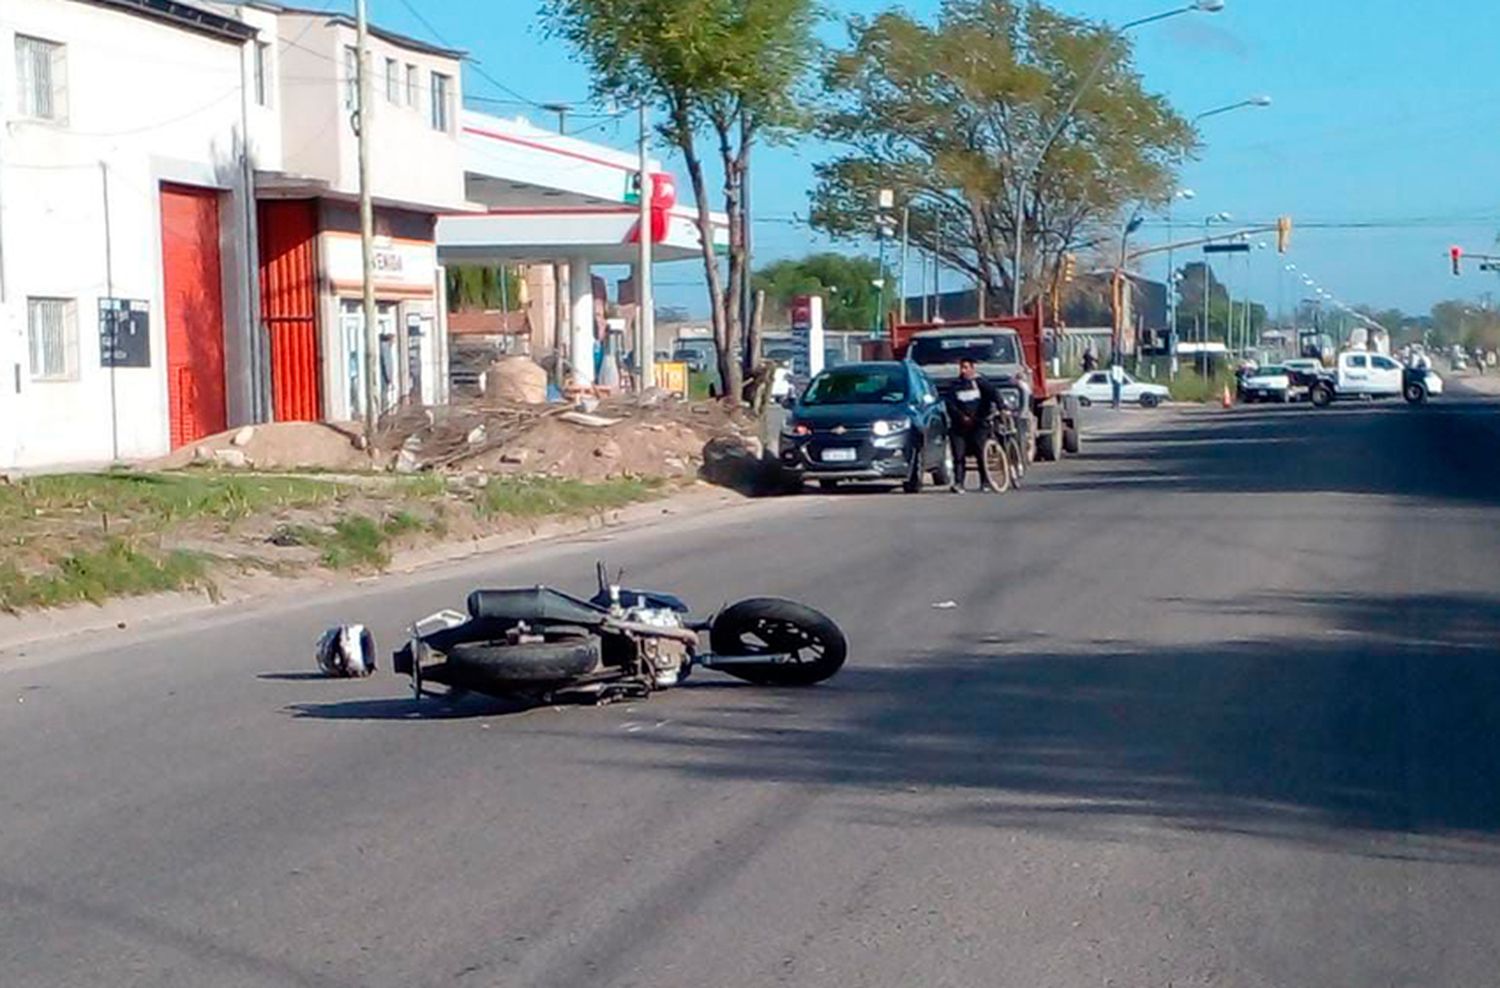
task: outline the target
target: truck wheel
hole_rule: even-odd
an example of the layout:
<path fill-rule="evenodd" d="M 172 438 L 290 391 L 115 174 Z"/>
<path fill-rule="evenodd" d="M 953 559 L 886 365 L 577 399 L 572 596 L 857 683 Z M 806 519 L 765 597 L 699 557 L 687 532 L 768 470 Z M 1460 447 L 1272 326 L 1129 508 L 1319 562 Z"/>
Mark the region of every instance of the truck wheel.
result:
<path fill-rule="evenodd" d="M 1334 390 L 1328 383 L 1321 382 L 1312 386 L 1309 397 L 1313 407 L 1322 408 L 1331 405 L 1334 399 Z"/>
<path fill-rule="evenodd" d="M 1065 420 L 1063 434 L 1063 449 L 1067 454 L 1076 455 L 1081 452 L 1081 432 L 1076 421 Z"/>
<path fill-rule="evenodd" d="M 1037 459 L 1050 462 L 1060 460 L 1063 454 L 1062 435 L 1062 425 L 1057 407 L 1053 404 L 1046 404 L 1041 407 L 1036 441 L 1037 447 Z"/>
<path fill-rule="evenodd" d="M 1406 384 L 1403 390 L 1403 395 L 1406 401 L 1410 404 L 1419 404 L 1424 403 L 1427 399 L 1427 392 L 1425 387 L 1420 383 L 1414 381 Z"/>

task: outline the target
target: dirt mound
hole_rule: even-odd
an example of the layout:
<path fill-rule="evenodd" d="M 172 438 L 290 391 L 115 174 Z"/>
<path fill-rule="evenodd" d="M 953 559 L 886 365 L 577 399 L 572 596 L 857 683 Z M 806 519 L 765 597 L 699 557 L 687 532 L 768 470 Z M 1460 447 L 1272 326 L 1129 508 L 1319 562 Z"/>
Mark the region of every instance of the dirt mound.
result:
<path fill-rule="evenodd" d="M 305 470 L 360 471 L 372 469 L 370 455 L 356 447 L 364 432 L 359 426 L 309 422 L 284 422 L 248 426 L 210 436 L 145 465 L 149 469 L 178 469 L 195 463 L 233 467 L 248 467 L 264 470 Z"/>

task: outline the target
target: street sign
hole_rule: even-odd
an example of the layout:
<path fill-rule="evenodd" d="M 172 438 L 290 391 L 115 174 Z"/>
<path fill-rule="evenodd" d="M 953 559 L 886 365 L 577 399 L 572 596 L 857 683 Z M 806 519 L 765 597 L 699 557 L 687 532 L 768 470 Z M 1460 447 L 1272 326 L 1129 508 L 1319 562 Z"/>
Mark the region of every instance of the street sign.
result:
<path fill-rule="evenodd" d="M 641 171 L 633 170 L 626 173 L 623 197 L 624 202 L 629 205 L 640 205 L 642 183 L 641 178 Z"/>
<path fill-rule="evenodd" d="M 1490 272 L 1500 272 L 1500 262 L 1484 262 L 1479 265 L 1479 271 Z"/>
<path fill-rule="evenodd" d="M 113 298 L 99 298 L 100 359 L 102 367 L 125 367 L 142 368 L 150 366 L 149 306 L 148 301 Z"/>
<path fill-rule="evenodd" d="M 1252 247 L 1247 243 L 1212 243 L 1203 245 L 1203 253 L 1207 254 L 1228 253 L 1248 253 Z"/>

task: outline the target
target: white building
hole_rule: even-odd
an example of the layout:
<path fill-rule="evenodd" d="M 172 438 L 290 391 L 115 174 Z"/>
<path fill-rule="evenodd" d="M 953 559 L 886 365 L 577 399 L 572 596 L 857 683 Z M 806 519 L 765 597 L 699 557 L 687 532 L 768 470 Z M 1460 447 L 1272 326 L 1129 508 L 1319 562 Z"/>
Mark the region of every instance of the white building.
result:
<path fill-rule="evenodd" d="M 355 23 L 350 17 L 260 3 L 237 4 L 241 16 L 261 30 L 254 47 L 281 88 L 265 97 L 273 112 L 250 129 L 256 188 L 262 324 L 268 347 L 270 414 L 277 420 L 359 418 L 364 404 L 362 270 L 359 230 L 356 114 L 358 97 Z M 372 28 L 370 43 L 373 99 L 369 114 L 371 187 L 375 205 L 375 283 L 382 348 L 383 408 L 405 397 L 432 403 L 446 400 L 447 339 L 442 277 L 435 250 L 437 216 L 466 209 L 459 129 L 461 54 Z"/>
<path fill-rule="evenodd" d="M 254 416 L 252 301 L 245 290 L 254 262 L 245 221 L 250 208 L 244 147 L 244 44 L 254 31 L 236 20 L 178 4 L 99 0 L 4 0 L 0 31 L 0 232 L 0 466 L 95 462 L 151 455 Z M 110 360 L 101 341 L 101 314 L 113 298 L 132 313 Z"/>
<path fill-rule="evenodd" d="M 234 425 L 268 419 L 356 418 L 365 398 L 349 369 L 362 358 L 355 120 L 355 25 L 345 16 L 253 3 L 189 3 L 182 0 L 4 0 L 0 17 L 0 264 L 0 467 L 97 463 L 154 456 Z M 435 238 L 437 214 L 466 208 L 459 143 L 459 54 L 374 29 L 371 44 L 375 96 L 369 114 L 376 221 L 376 268 L 387 406 L 404 396 L 439 402 L 446 396 L 446 332 Z"/>

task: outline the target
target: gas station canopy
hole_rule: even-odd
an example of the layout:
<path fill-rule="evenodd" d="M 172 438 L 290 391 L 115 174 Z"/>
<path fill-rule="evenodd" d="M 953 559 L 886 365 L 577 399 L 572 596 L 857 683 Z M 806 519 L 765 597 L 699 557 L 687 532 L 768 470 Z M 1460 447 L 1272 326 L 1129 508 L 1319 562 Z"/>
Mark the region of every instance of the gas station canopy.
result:
<path fill-rule="evenodd" d="M 639 168 L 638 158 L 630 153 L 542 130 L 524 120 L 508 120 L 467 111 L 463 115 L 461 135 L 467 194 L 474 211 L 443 216 L 438 222 L 438 257 L 442 263 L 488 264 L 567 261 L 595 264 L 634 264 L 638 256 L 639 207 L 629 200 Z M 653 173 L 653 262 L 702 258 L 696 211 L 676 204 L 674 184 L 656 160 L 647 162 Z M 722 214 L 713 214 L 715 245 L 727 245 L 727 223 Z"/>

